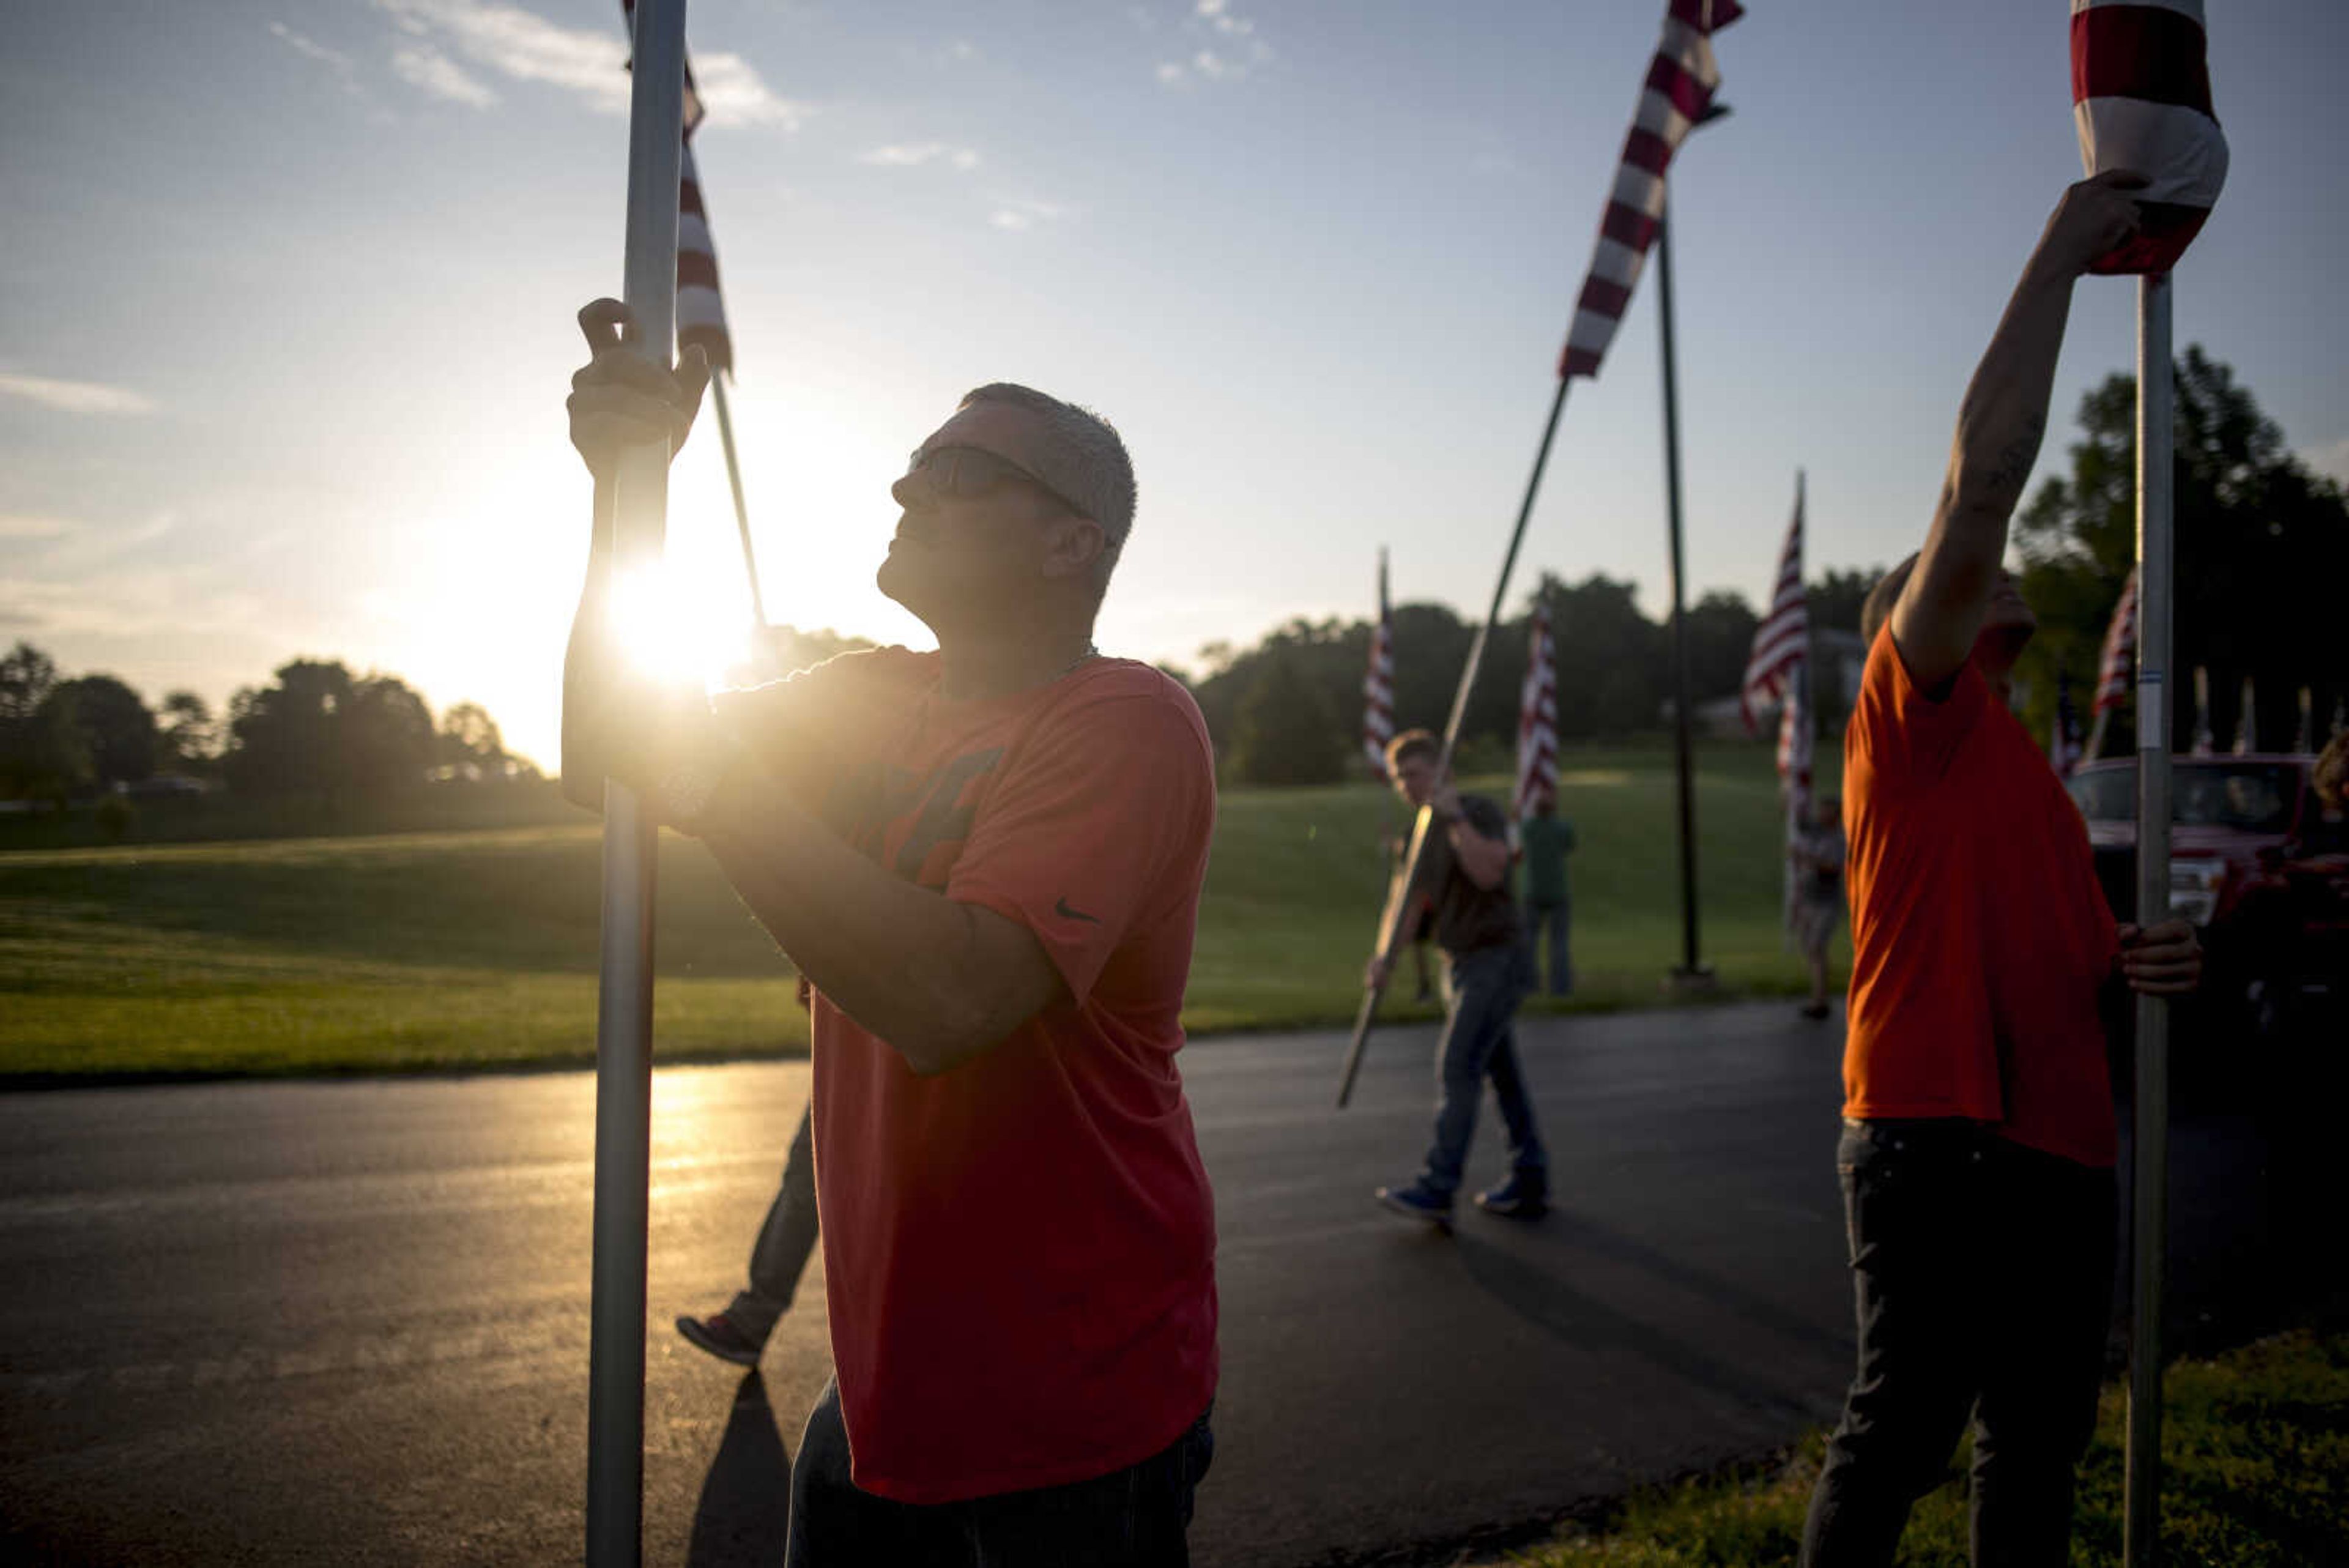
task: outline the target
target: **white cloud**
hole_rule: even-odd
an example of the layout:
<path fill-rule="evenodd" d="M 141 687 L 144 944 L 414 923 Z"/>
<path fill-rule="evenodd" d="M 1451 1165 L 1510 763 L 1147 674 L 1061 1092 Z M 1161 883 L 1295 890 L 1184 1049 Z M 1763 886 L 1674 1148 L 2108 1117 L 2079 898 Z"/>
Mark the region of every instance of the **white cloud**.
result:
<path fill-rule="evenodd" d="M 1050 222 L 1064 215 L 1066 209 L 1059 204 L 1033 199 L 1014 199 L 1000 203 L 988 219 L 992 226 L 1011 232 L 1022 232 L 1031 229 L 1040 222 Z"/>
<path fill-rule="evenodd" d="M 2326 446 L 2307 451 L 2300 454 L 2309 467 L 2349 486 L 2349 437 Z"/>
<path fill-rule="evenodd" d="M 46 539 L 61 537 L 76 530 L 77 524 L 61 518 L 23 514 L 0 514 L 0 539 Z"/>
<path fill-rule="evenodd" d="M 404 45 L 395 51 L 392 65 L 397 75 L 431 96 L 479 109 L 487 109 L 499 102 L 496 93 L 427 42 Z"/>
<path fill-rule="evenodd" d="M 374 0 L 407 34 L 445 48 L 466 62 L 513 80 L 552 86 L 570 93 L 598 112 L 626 114 L 630 99 L 626 41 L 616 14 L 609 28 L 577 28 L 563 26 L 525 8 L 498 0 Z M 809 110 L 775 96 L 750 65 L 736 55 L 719 52 L 696 59 L 696 79 L 711 120 L 722 124 L 779 124 L 793 129 Z M 426 67 L 400 66 L 405 47 L 394 64 L 414 82 Z M 433 76 L 444 86 L 450 78 L 437 70 Z"/>
<path fill-rule="evenodd" d="M 957 171 L 967 171 L 976 168 L 980 161 L 979 155 L 971 149 L 934 142 L 915 144 L 895 144 L 878 147 L 859 155 L 858 162 L 881 167 L 920 167 L 935 161 L 943 162 Z"/>
<path fill-rule="evenodd" d="M 333 69 L 347 85 L 351 85 L 352 61 L 348 56 L 316 42 L 281 22 L 272 21 L 267 30 L 297 52 Z"/>
<path fill-rule="evenodd" d="M 133 415 L 155 411 L 157 405 L 150 399 L 129 389 L 100 384 L 0 372 L 0 395 L 14 395 L 63 412 L 100 415 Z"/>
<path fill-rule="evenodd" d="M 1275 51 L 1257 35 L 1256 21 L 1232 12 L 1229 0 L 1196 0 L 1192 12 L 1182 23 L 1182 30 L 1202 43 L 1187 61 L 1161 61 L 1154 71 L 1161 86 L 1184 88 L 1195 80 L 1226 82 L 1243 79 L 1275 58 Z"/>

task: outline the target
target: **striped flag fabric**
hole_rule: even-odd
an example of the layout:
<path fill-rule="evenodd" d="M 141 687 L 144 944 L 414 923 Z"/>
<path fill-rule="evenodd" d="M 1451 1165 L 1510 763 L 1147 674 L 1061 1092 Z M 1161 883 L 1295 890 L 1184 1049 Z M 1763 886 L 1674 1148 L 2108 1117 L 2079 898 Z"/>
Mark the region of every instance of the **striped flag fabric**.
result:
<path fill-rule="evenodd" d="M 1795 821 L 1807 822 L 1811 789 L 1814 751 L 1807 697 L 1806 661 L 1798 658 L 1789 668 L 1781 703 L 1776 766 Z"/>
<path fill-rule="evenodd" d="M 2048 747 L 2051 764 L 2059 777 L 2069 778 L 2084 756 L 2080 729 L 2070 690 L 2068 670 L 2059 669 L 2057 679 L 2057 699 Z"/>
<path fill-rule="evenodd" d="M 1796 499 L 1768 609 L 1755 631 L 1741 689 L 1741 711 L 1749 733 L 1758 733 L 1758 710 L 1773 701 L 1790 702 L 1786 691 L 1806 659 L 1810 648 L 1807 601 L 1803 580 L 1805 479 L 1798 470 Z"/>
<path fill-rule="evenodd" d="M 1632 293 L 1664 213 L 1667 168 L 1686 134 L 1710 109 L 1720 81 L 1710 36 L 1744 14 L 1738 0 L 1669 0 L 1660 44 L 1647 73 L 1558 368 L 1560 378 L 1595 377 Z"/>
<path fill-rule="evenodd" d="M 2127 579 L 2103 643 L 2092 712 L 2099 716 L 2118 706 L 2130 693 L 2136 645 L 2137 612 L 2137 575 L 2134 567 Z"/>
<path fill-rule="evenodd" d="M 1527 669 L 1522 686 L 1517 743 L 1517 772 L 1512 815 L 1519 822 L 1535 813 L 1542 804 L 1555 802 L 1557 774 L 1555 646 L 1547 603 L 1537 599 L 1531 618 Z"/>
<path fill-rule="evenodd" d="M 700 345 L 712 369 L 733 373 L 732 348 L 719 286 L 718 265 L 690 140 L 706 116 L 688 63 L 685 70 L 683 136 L 679 202 L 676 311 L 677 348 L 680 354 L 690 346 Z M 634 0 L 620 0 L 633 38 Z"/>
<path fill-rule="evenodd" d="M 2226 139 L 2213 114 L 2202 0 L 2072 0 L 2071 50 L 2075 119 L 2085 168 L 2090 175 L 2122 169 L 2145 175 L 2149 182 L 2138 195 L 2145 221 L 2139 233 L 2091 265 L 2099 274 L 2158 274 L 2169 270 L 2203 225 L 2222 188 L 2230 161 Z"/>
<path fill-rule="evenodd" d="M 1373 779 L 1383 782 L 1389 778 L 1384 749 L 1395 732 L 1392 706 L 1394 666 L 1392 614 L 1389 599 L 1387 554 L 1383 546 L 1379 553 L 1378 581 L 1379 613 L 1371 632 L 1367 670 L 1363 682 L 1364 710 L 1362 734 L 1363 752 Z"/>

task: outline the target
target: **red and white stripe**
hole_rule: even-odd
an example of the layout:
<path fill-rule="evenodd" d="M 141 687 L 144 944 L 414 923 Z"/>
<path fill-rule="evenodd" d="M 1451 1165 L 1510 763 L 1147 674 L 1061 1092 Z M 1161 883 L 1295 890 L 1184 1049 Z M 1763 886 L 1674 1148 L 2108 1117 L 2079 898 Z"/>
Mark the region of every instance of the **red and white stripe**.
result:
<path fill-rule="evenodd" d="M 1781 556 L 1769 608 L 1756 629 L 1741 688 L 1741 711 L 1749 733 L 1758 732 L 1757 710 L 1774 701 L 1788 701 L 1787 690 L 1808 655 L 1809 633 L 1806 595 L 1803 580 L 1804 478 L 1798 470 L 1796 503 Z"/>
<path fill-rule="evenodd" d="M 1789 669 L 1782 697 L 1776 758 L 1777 770 L 1788 799 L 1791 834 L 1807 823 L 1813 778 L 1814 739 L 1809 715 L 1806 661 L 1798 659 Z"/>
<path fill-rule="evenodd" d="M 1384 781 L 1388 776 L 1384 749 L 1395 732 L 1392 707 L 1392 691 L 1394 670 L 1392 617 L 1389 600 L 1386 551 L 1381 547 L 1379 558 L 1378 586 L 1379 615 L 1372 629 L 1363 690 L 1365 702 L 1362 734 L 1363 752 L 1373 779 Z"/>
<path fill-rule="evenodd" d="M 2085 167 L 2089 174 L 2125 169 L 2146 176 L 2149 183 L 2137 194 L 2146 222 L 2138 234 L 2093 264 L 2091 271 L 2107 274 L 2156 274 L 2168 270 L 2200 229 L 2220 194 L 2230 164 L 2227 142 L 2212 110 L 2201 0 L 2072 0 L 2071 41 L 2075 119 Z"/>
<path fill-rule="evenodd" d="M 1537 600 L 1531 618 L 1527 669 L 1522 686 L 1517 743 L 1517 774 L 1512 815 L 1519 821 L 1533 814 L 1540 805 L 1555 800 L 1557 775 L 1555 645 L 1546 603 Z"/>
<path fill-rule="evenodd" d="M 1594 376 L 1623 316 L 1664 212 L 1667 169 L 1682 140 L 1710 107 L 1720 79 L 1709 36 L 1743 15 L 1738 0 L 1669 0 L 1661 42 L 1644 81 L 1594 253 L 1559 364 L 1560 377 Z"/>
<path fill-rule="evenodd" d="M 707 114 L 688 64 L 685 72 L 682 136 L 685 141 L 681 163 L 676 300 L 676 329 L 678 352 L 698 343 L 713 370 L 733 370 L 731 345 L 719 291 L 717 263 L 690 140 Z M 620 0 L 633 36 L 634 0 Z"/>
<path fill-rule="evenodd" d="M 2137 574 L 2133 568 L 2123 587 L 2102 646 L 2096 686 L 2091 713 L 2100 715 L 2118 706 L 2130 694 L 2136 646 L 2137 612 Z"/>

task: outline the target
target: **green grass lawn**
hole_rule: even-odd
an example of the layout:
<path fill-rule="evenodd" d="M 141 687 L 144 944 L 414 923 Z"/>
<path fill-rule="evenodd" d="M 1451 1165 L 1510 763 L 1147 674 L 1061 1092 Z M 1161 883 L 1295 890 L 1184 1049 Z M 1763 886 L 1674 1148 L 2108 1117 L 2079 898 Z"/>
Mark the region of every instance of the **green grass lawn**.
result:
<path fill-rule="evenodd" d="M 293 1073 L 579 1063 L 593 1059 L 600 829 L 584 815 L 566 826 L 0 853 L 0 1075 Z M 1293 791 L 1235 790 L 1224 795 L 1185 1015 L 1197 1031 L 1335 1023 L 1350 1019 L 1384 887 L 1379 837 L 1405 821 L 1385 792 L 1356 785 Z M 1681 950 L 1670 752 L 1657 748 L 1569 753 L 1563 765 L 1562 810 L 1577 822 L 1582 847 L 1572 860 L 1578 1007 L 1608 1007 L 1651 1002 Z M 664 1061 L 804 1047 L 804 1020 L 790 1001 L 788 968 L 696 844 L 665 837 L 660 864 L 656 1043 Z M 1703 950 L 1733 992 L 1798 991 L 1802 976 L 1778 937 L 1780 809 L 1766 749 L 1716 747 L 1701 752 L 1698 778 Z"/>
<path fill-rule="evenodd" d="M 2161 1533 L 2166 1562 L 2242 1568 L 2295 1568 L 2349 1562 L 2349 1334 L 2338 1331 L 2286 1334 L 2208 1360 L 2180 1360 L 2165 1372 Z M 1749 1474 L 1708 1480 L 1637 1495 L 1596 1529 L 1572 1528 L 1552 1545 L 1505 1559 L 1525 1568 L 1764 1568 L 1795 1563 L 1806 1507 L 1824 1448 L 1816 1432 L 1781 1463 Z M 2119 1563 L 2123 1542 L 2125 1387 L 2116 1381 L 2105 1391 L 2095 1440 L 2082 1468 L 2070 1561 L 2078 1568 Z M 1962 1452 L 1947 1483 L 1920 1501 L 1896 1559 L 1905 1568 L 1962 1564 L 1968 1560 Z"/>

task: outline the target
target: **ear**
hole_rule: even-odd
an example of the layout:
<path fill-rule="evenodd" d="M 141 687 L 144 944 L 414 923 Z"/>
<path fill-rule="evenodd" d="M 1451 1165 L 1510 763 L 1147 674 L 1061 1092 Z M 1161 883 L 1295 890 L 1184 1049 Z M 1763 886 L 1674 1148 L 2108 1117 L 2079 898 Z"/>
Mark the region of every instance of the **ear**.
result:
<path fill-rule="evenodd" d="M 1043 566 L 1046 576 L 1077 576 L 1090 573 L 1103 554 L 1106 545 L 1105 534 L 1098 522 L 1065 514 L 1047 525 Z"/>

